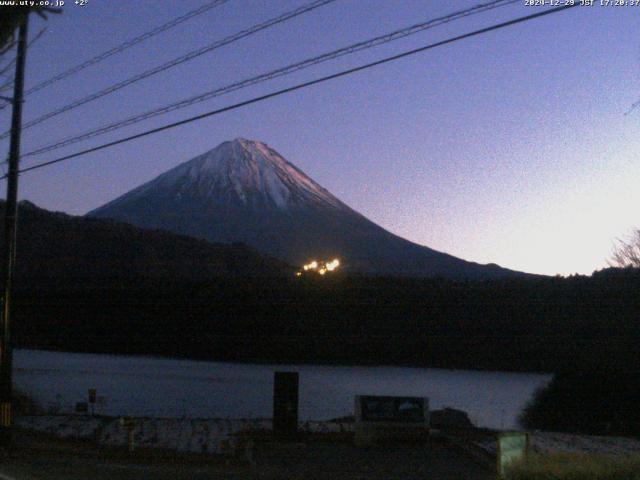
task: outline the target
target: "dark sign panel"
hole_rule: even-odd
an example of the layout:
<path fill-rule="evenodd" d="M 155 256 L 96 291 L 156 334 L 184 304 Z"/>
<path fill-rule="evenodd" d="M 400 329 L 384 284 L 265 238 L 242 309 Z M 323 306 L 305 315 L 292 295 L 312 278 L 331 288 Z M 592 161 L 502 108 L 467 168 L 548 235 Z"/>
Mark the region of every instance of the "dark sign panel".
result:
<path fill-rule="evenodd" d="M 298 391 L 299 377 L 298 372 L 274 372 L 274 379 L 273 419 L 273 427 L 275 435 L 288 436 L 292 436 L 297 433 L 298 423 Z"/>
<path fill-rule="evenodd" d="M 426 413 L 428 406 L 425 399 L 420 397 L 401 397 L 379 396 L 359 396 L 360 421 L 373 422 L 424 423 L 426 420 Z"/>

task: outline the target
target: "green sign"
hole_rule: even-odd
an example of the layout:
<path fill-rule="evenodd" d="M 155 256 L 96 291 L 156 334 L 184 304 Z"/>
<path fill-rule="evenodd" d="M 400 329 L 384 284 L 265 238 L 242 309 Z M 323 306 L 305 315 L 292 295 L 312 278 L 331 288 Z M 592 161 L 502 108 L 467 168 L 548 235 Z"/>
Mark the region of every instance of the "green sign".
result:
<path fill-rule="evenodd" d="M 524 432 L 510 432 L 500 434 L 498 438 L 497 460 L 498 474 L 500 477 L 504 477 L 507 469 L 511 463 L 516 462 L 523 461 L 526 456 L 529 441 L 528 434 Z"/>

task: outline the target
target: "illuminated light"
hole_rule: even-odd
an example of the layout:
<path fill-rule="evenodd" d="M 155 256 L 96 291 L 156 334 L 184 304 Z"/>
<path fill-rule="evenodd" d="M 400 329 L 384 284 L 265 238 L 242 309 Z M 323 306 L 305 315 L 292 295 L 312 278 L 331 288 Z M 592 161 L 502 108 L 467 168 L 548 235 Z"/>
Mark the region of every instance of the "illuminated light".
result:
<path fill-rule="evenodd" d="M 296 271 L 296 276 L 301 276 L 303 271 L 305 272 L 310 271 L 314 271 L 321 275 L 324 275 L 328 272 L 332 272 L 336 270 L 340 264 L 339 259 L 335 258 L 330 261 L 323 261 L 313 260 L 309 263 L 302 266 L 302 270 L 297 272 Z"/>

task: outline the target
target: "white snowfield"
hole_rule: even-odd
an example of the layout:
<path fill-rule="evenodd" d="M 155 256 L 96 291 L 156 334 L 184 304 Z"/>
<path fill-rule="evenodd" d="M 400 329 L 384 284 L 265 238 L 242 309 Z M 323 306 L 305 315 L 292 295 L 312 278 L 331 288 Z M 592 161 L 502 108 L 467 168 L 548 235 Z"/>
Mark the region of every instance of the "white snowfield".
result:
<path fill-rule="evenodd" d="M 640 440 L 634 438 L 582 435 L 554 432 L 538 431 L 530 432 L 530 445 L 533 451 L 540 454 L 561 453 L 596 453 L 600 454 L 624 456 L 640 453 Z M 476 444 L 492 454 L 496 454 L 496 441 L 487 440 Z"/>
<path fill-rule="evenodd" d="M 531 433 L 531 445 L 534 451 L 541 453 L 562 452 L 571 452 L 594 453 L 617 455 L 624 455 L 640 453 L 640 440 L 632 438 L 580 435 L 576 435 L 553 432 L 536 432 Z"/>

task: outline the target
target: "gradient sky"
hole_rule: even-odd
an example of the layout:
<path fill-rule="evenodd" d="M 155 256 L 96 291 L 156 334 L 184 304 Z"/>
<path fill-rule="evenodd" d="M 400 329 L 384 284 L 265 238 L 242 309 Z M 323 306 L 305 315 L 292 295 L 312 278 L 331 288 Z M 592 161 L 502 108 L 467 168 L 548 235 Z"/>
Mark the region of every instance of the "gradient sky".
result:
<path fill-rule="evenodd" d="M 442 47 L 385 65 L 21 176 L 20 197 L 47 209 L 82 214 L 228 139 L 242 137 L 264 141 L 353 208 L 390 231 L 418 243 L 479 263 L 493 262 L 512 269 L 545 274 L 589 273 L 605 266 L 614 240 L 640 225 L 640 111 L 624 114 L 640 96 L 640 7 L 605 7 L 597 5 L 563 12 Z M 23 153 L 50 141 L 387 32 L 480 3 L 476 1 L 412 0 L 341 0 L 240 41 L 23 132 Z M 201 0 L 91 0 L 82 8 L 68 0 L 63 14 L 44 21 L 34 17 L 29 29 L 32 37 L 46 25 L 47 31 L 28 52 L 27 88 L 78 63 L 205 3 Z M 24 109 L 25 121 L 179 55 L 308 2 L 301 0 L 232 0 L 226 4 L 27 98 Z M 396 42 L 252 87 L 80 144 L 24 161 L 26 166 L 287 86 L 541 9 L 525 6 L 524 2 L 447 24 Z M 9 108 L 0 112 L 1 130 L 9 129 Z M 8 141 L 2 140 L 0 153 L 7 151 Z"/>

